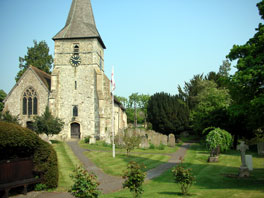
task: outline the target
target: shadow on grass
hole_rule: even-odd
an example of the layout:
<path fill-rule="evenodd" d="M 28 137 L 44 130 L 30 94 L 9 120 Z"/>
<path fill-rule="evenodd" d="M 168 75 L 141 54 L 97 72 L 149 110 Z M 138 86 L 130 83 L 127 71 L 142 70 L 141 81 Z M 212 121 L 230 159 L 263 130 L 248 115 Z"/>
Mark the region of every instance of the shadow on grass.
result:
<path fill-rule="evenodd" d="M 160 192 L 157 194 L 170 195 L 176 195 L 174 196 L 178 195 L 176 196 L 187 197 L 191 197 L 197 195 L 195 194 L 187 194 L 185 195 L 179 192 Z"/>
<path fill-rule="evenodd" d="M 191 162 L 183 162 L 182 166 L 186 168 L 191 168 L 193 174 L 196 178 L 196 182 L 193 187 L 195 186 L 199 188 L 206 189 L 232 189 L 255 190 L 264 192 L 263 184 L 264 182 L 264 168 L 256 168 L 250 172 L 250 176 L 243 178 L 237 177 L 239 170 L 240 165 L 235 161 L 231 161 L 235 158 L 228 158 L 234 156 L 239 157 L 240 155 L 235 151 L 230 151 L 224 155 L 225 161 L 221 161 L 217 163 L 207 163 L 206 160 L 209 155 L 203 151 L 199 145 L 193 145 L 189 150 L 196 150 L 192 160 L 189 156 L 189 160 L 191 159 Z M 174 183 L 173 175 L 172 175 L 171 171 L 168 171 L 161 176 L 156 178 L 152 180 L 159 183 Z M 200 153 L 201 155 L 196 156 Z"/>

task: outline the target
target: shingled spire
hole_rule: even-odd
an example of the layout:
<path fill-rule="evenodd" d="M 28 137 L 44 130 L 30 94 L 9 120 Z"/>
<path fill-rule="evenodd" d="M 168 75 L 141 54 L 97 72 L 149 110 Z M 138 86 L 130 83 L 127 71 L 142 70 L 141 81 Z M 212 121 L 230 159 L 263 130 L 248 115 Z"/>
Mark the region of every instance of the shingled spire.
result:
<path fill-rule="evenodd" d="M 105 46 L 96 27 L 96 26 L 92 9 L 90 0 L 73 0 L 72 3 L 70 11 L 64 28 L 58 33 L 53 37 L 53 40 L 66 39 L 73 39 L 92 38 L 97 38 L 104 49 L 106 47 Z"/>

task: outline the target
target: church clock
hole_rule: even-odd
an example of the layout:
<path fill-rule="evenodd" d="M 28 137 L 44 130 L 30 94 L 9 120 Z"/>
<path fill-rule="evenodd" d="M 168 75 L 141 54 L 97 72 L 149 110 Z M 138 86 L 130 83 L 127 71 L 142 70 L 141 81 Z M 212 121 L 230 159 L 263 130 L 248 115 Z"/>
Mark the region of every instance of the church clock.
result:
<path fill-rule="evenodd" d="M 80 65 L 81 61 L 81 59 L 79 55 L 75 55 L 71 56 L 70 60 L 70 64 L 73 66 L 77 66 Z"/>

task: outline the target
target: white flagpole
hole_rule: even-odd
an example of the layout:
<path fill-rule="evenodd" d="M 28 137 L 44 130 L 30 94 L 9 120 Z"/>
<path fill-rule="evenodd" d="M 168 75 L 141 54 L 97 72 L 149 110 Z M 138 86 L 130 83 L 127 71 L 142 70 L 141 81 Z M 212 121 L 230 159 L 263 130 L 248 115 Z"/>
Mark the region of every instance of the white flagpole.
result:
<path fill-rule="evenodd" d="M 112 98 L 112 144 L 113 158 L 115 158 L 115 144 L 114 137 L 115 139 L 114 124 L 114 91 L 115 87 L 114 76 L 114 70 L 112 66 L 111 82 L 111 86 Z"/>

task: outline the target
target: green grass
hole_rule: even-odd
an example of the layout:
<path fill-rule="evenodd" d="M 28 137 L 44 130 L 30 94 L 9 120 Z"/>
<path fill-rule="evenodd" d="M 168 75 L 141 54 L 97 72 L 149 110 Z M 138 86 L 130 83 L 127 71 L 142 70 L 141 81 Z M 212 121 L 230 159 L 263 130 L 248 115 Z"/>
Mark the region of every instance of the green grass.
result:
<path fill-rule="evenodd" d="M 238 173 L 240 163 L 241 165 L 239 151 L 231 151 L 226 154 L 221 155 L 218 163 L 207 163 L 206 161 L 208 157 L 208 152 L 198 145 L 194 145 L 188 150 L 183 163 L 184 167 L 192 168 L 193 172 L 196 177 L 196 182 L 192 187 L 190 191 L 190 198 L 242 198 L 260 198 L 264 197 L 264 158 L 261 158 L 253 154 L 253 165 L 254 169 L 249 178 L 238 178 L 234 176 Z M 143 198 L 169 198 L 182 197 L 179 186 L 174 183 L 173 176 L 169 170 L 159 177 L 144 184 L 144 191 Z M 100 196 L 103 198 L 127 198 L 131 197 L 131 193 L 127 190 L 122 190 L 118 192 Z"/>
<path fill-rule="evenodd" d="M 84 143 L 83 139 L 82 141 L 79 142 L 79 144 L 82 148 L 87 149 L 99 151 L 112 151 L 112 145 L 107 145 L 102 141 L 97 141 L 96 144 L 90 144 Z M 161 150 L 157 148 L 153 149 L 143 149 L 137 148 L 130 152 L 134 153 L 158 153 L 162 154 L 167 153 L 173 153 L 177 151 L 178 147 L 171 147 L 165 146 L 164 150 Z M 117 146 L 116 151 L 117 152 L 126 153 L 126 150 L 122 148 L 118 148 Z"/>
<path fill-rule="evenodd" d="M 73 183 L 72 182 L 72 178 L 71 180 L 70 175 L 76 166 L 76 165 L 80 165 L 80 163 L 76 156 L 74 155 L 72 151 L 69 147 L 65 142 L 53 141 L 53 146 L 57 153 L 58 161 L 59 177 L 58 188 L 54 191 L 63 192 L 68 191 L 68 190 Z"/>
<path fill-rule="evenodd" d="M 125 154 L 116 154 L 115 158 L 112 157 L 112 153 L 110 152 L 106 152 L 92 151 L 90 152 L 88 151 L 84 153 L 84 154 L 106 173 L 108 174 L 121 176 L 126 168 L 128 163 L 131 161 L 134 161 L 140 164 L 143 164 L 147 167 L 143 170 L 145 171 L 151 169 L 169 160 L 170 156 L 166 155 L 152 154 L 141 154 L 143 153 L 132 154 L 128 156 Z"/>

